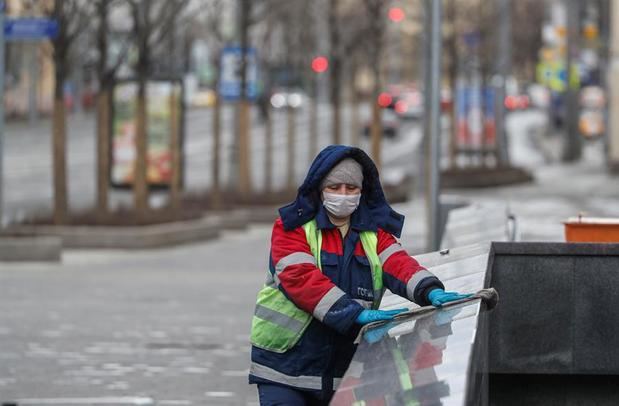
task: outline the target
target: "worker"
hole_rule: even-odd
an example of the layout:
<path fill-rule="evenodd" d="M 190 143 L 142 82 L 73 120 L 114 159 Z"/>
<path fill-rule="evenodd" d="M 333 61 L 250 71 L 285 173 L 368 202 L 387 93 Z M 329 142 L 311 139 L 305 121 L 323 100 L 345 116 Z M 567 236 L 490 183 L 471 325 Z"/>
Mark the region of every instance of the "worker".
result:
<path fill-rule="evenodd" d="M 261 405 L 327 405 L 354 355 L 356 336 L 363 325 L 376 321 L 389 320 L 404 309 L 385 311 L 378 308 L 385 288 L 422 306 L 431 305 L 440 306 L 448 302 L 469 297 L 455 292 L 446 292 L 440 280 L 408 255 L 395 238 L 401 235 L 404 217 L 394 211 L 386 201 L 375 165 L 365 152 L 358 148 L 332 144 L 320 152 L 313 162 L 294 202 L 279 209 L 279 216 L 273 227 L 268 271 L 265 286 L 259 291 L 251 331 L 251 361 L 249 383 L 257 385 Z"/>

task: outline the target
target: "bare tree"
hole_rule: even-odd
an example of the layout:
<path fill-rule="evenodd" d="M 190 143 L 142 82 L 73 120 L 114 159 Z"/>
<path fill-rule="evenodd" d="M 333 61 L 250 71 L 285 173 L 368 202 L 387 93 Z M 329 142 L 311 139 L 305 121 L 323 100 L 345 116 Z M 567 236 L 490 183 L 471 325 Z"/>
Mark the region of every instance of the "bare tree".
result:
<path fill-rule="evenodd" d="M 301 36 L 301 41 L 310 52 L 305 51 L 302 55 L 302 66 L 306 68 L 302 71 L 307 72 L 306 82 L 309 87 L 310 104 L 309 113 L 309 143 L 308 154 L 310 163 L 318 153 L 318 74 L 310 70 L 311 61 L 315 55 L 318 45 L 318 37 L 316 15 L 320 4 L 315 2 L 304 2 L 304 7 L 302 11 L 302 15 L 305 20 L 309 19 L 309 23 L 300 24 L 302 29 Z"/>
<path fill-rule="evenodd" d="M 449 0 L 446 9 L 446 19 L 451 29 L 446 40 L 445 49 L 448 55 L 448 75 L 451 89 L 452 99 L 455 100 L 457 92 L 458 62 L 458 28 L 456 0 Z M 457 121 L 457 112 L 455 106 L 455 102 L 452 105 L 449 144 L 450 167 L 455 167 L 457 155 L 457 134 L 458 130 Z"/>
<path fill-rule="evenodd" d="M 281 8 L 280 16 L 280 22 L 283 30 L 284 54 L 284 64 L 288 73 L 288 82 L 287 84 L 290 88 L 298 78 L 298 69 L 300 62 L 299 49 L 306 50 L 305 44 L 301 44 L 301 37 L 299 27 L 301 27 L 300 21 L 302 21 L 300 13 L 303 9 L 301 3 L 289 2 L 286 6 Z M 287 146 L 286 187 L 286 191 L 293 191 L 295 184 L 295 160 L 296 128 L 296 108 L 287 103 L 286 110 Z"/>
<path fill-rule="evenodd" d="M 241 86 L 236 119 L 237 129 L 233 146 L 231 161 L 232 169 L 232 185 L 243 199 L 247 200 L 251 191 L 250 172 L 250 105 L 249 96 L 246 91 L 248 82 L 247 71 L 248 64 L 247 51 L 255 37 L 249 34 L 256 24 L 274 13 L 279 7 L 279 3 L 284 4 L 284 0 L 237 0 L 237 8 L 239 13 L 237 16 L 241 53 L 239 70 Z M 202 0 L 195 11 L 191 22 L 194 34 L 207 39 L 216 66 L 213 79 L 213 87 L 217 92 L 221 80 L 220 63 L 222 50 L 226 42 L 232 39 L 227 37 L 227 30 L 225 15 L 231 0 Z M 221 113 L 223 105 L 221 97 L 216 96 L 212 113 L 213 156 L 212 167 L 213 184 L 211 192 L 211 202 L 216 207 L 223 205 L 223 199 L 221 180 Z M 263 45 L 268 45 L 269 30 L 268 26 L 261 41 Z M 264 67 L 264 59 L 260 65 Z M 261 47 L 261 53 L 265 50 Z"/>
<path fill-rule="evenodd" d="M 108 23 L 109 1 L 101 0 L 95 3 L 96 13 L 99 25 L 97 31 L 97 47 L 99 51 L 99 57 L 97 65 L 97 75 L 99 79 L 99 91 L 97 97 L 97 122 L 96 126 L 97 136 L 97 211 L 99 216 L 104 216 L 108 210 L 108 195 L 109 173 L 110 164 L 109 159 L 109 123 L 110 117 L 109 106 L 110 102 L 108 76 L 108 37 L 109 25 Z"/>
<path fill-rule="evenodd" d="M 514 73 L 530 80 L 534 79 L 535 75 L 535 66 L 538 59 L 538 52 L 542 46 L 542 34 L 541 29 L 545 16 L 545 3 L 533 0 L 521 0 L 512 2 L 513 11 L 512 15 L 513 19 L 512 26 L 519 29 L 512 29 L 512 61 L 514 65 Z"/>
<path fill-rule="evenodd" d="M 226 40 L 224 32 L 224 7 L 227 0 L 207 0 L 201 3 L 201 8 L 197 10 L 197 15 L 193 22 L 194 31 L 198 36 L 203 32 L 205 37 L 209 43 L 209 47 L 212 51 L 214 63 L 217 65 L 214 74 L 212 85 L 214 90 L 218 92 L 220 81 L 220 63 L 221 51 Z M 211 164 L 211 168 L 213 183 L 211 189 L 211 202 L 214 207 L 221 207 L 222 203 L 221 172 L 221 117 L 222 103 L 221 99 L 218 95 L 215 99 L 212 112 L 212 125 L 211 129 L 213 142 L 212 146 L 213 150 L 213 159 Z"/>
<path fill-rule="evenodd" d="M 356 146 L 360 146 L 360 133 L 361 129 L 360 120 L 360 101 L 361 95 L 360 95 L 356 85 L 356 78 L 358 70 L 360 66 L 360 58 L 357 51 L 352 55 L 350 63 L 349 82 L 351 101 L 351 145 Z"/>
<path fill-rule="evenodd" d="M 240 13 L 239 24 L 240 36 L 239 40 L 241 49 L 240 75 L 240 95 L 238 105 L 238 151 L 239 191 L 240 195 L 243 200 L 248 200 L 251 192 L 250 164 L 250 103 L 247 91 L 247 87 L 248 79 L 247 74 L 249 38 L 249 32 L 252 22 L 252 0 L 239 0 Z"/>
<path fill-rule="evenodd" d="M 330 99 L 332 111 L 332 137 L 334 144 L 341 144 L 341 94 L 340 89 L 342 57 L 340 33 L 338 25 L 339 0 L 330 0 L 328 12 L 330 47 L 330 79 Z"/>
<path fill-rule="evenodd" d="M 165 36 L 169 34 L 171 27 L 181 11 L 188 4 L 184 0 L 128 0 L 133 18 L 133 32 L 138 54 L 135 69 L 137 79 L 136 134 L 135 144 L 136 148 L 136 155 L 133 184 L 135 209 L 141 212 L 148 210 L 147 159 L 147 136 L 146 125 L 147 115 L 146 108 L 147 104 L 146 85 L 150 73 L 152 61 L 151 56 L 154 48 L 157 44 L 161 44 Z"/>
<path fill-rule="evenodd" d="M 273 34 L 275 26 L 275 14 L 270 14 L 266 19 L 266 29 L 263 33 L 260 46 L 261 52 L 259 58 L 263 74 L 264 85 L 260 101 L 264 123 L 264 134 L 265 158 L 264 162 L 265 184 L 265 193 L 270 193 L 273 187 L 272 182 L 273 156 L 273 118 L 270 100 L 271 78 L 270 79 L 271 69 L 270 53 L 272 50 L 273 38 Z"/>
<path fill-rule="evenodd" d="M 115 62 L 111 64 L 109 54 L 109 12 L 121 2 L 117 1 L 99 0 L 93 2 L 94 12 L 98 24 L 96 31 L 96 45 L 98 52 L 98 58 L 95 65 L 99 86 L 97 97 L 97 121 L 96 125 L 97 141 L 97 213 L 101 218 L 108 213 L 108 205 L 110 165 L 110 121 L 111 87 L 119 68 L 124 61 L 129 47 L 128 39 Z"/>
<path fill-rule="evenodd" d="M 374 79 L 374 84 L 372 94 L 372 120 L 370 130 L 372 156 L 378 168 L 380 168 L 381 162 L 382 119 L 381 118 L 381 107 L 378 102 L 378 98 L 382 87 L 381 76 L 383 43 L 385 31 L 385 9 L 386 3 L 382 0 L 365 0 L 364 2 L 369 21 L 370 40 L 369 53 L 369 62 L 372 68 Z"/>
<path fill-rule="evenodd" d="M 181 93 L 174 85 L 170 93 L 170 140 L 171 162 L 172 170 L 170 182 L 170 192 L 169 207 L 176 212 L 180 208 L 181 202 L 181 186 L 182 180 L 181 159 L 180 136 L 180 115 Z"/>
<path fill-rule="evenodd" d="M 369 38 L 372 33 L 363 8 L 359 7 L 357 2 L 342 3 L 338 0 L 329 0 L 328 14 L 330 51 L 329 56 L 330 66 L 329 70 L 330 100 L 332 112 L 332 129 L 333 143 L 338 144 L 342 142 L 341 129 L 341 103 L 342 99 L 341 90 L 344 84 L 342 78 L 343 70 L 346 64 L 346 58 L 365 44 L 365 40 Z"/>
<path fill-rule="evenodd" d="M 310 160 L 315 156 L 317 148 L 317 126 L 316 75 L 311 68 L 311 62 L 315 54 L 317 40 L 315 23 L 314 19 L 317 5 L 313 2 L 294 2 L 278 0 L 271 0 L 271 12 L 266 22 L 282 37 L 282 54 L 273 56 L 274 62 L 285 68 L 287 81 L 285 85 L 291 88 L 296 87 L 308 86 L 310 94 L 309 145 L 308 151 Z M 293 190 L 295 183 L 296 163 L 295 154 L 297 139 L 297 129 L 296 122 L 298 109 L 288 103 L 286 111 L 287 145 L 286 190 Z"/>
<path fill-rule="evenodd" d="M 248 77 L 248 51 L 251 44 L 250 37 L 250 31 L 258 22 L 263 21 L 271 11 L 271 2 L 264 0 L 238 0 L 239 14 L 239 42 L 241 50 L 240 73 L 240 95 L 237 107 L 237 118 L 238 122 L 237 133 L 238 157 L 238 190 L 242 200 L 247 201 L 250 196 L 252 187 L 250 173 L 251 164 L 250 143 L 250 99 L 247 91 Z"/>
<path fill-rule="evenodd" d="M 54 0 L 52 9 L 48 11 L 51 17 L 58 22 L 59 29 L 57 35 L 52 41 L 55 76 L 53 111 L 53 127 L 52 131 L 53 149 L 54 212 L 53 217 L 55 224 L 62 224 L 66 222 L 68 207 L 67 174 L 66 167 L 66 114 L 64 100 L 64 83 L 70 72 L 70 53 L 71 47 L 77 37 L 86 27 L 89 21 L 90 5 L 87 1 L 73 0 Z"/>

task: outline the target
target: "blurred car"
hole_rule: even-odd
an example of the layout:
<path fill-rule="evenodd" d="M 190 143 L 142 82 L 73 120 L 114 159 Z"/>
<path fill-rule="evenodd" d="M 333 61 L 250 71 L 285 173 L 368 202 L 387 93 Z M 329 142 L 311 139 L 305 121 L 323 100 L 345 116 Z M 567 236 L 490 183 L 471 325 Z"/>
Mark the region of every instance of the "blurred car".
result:
<path fill-rule="evenodd" d="M 517 94 L 513 95 L 508 95 L 505 97 L 504 104 L 507 110 L 512 111 L 529 109 L 530 105 L 530 99 L 528 95 L 522 94 Z"/>
<path fill-rule="evenodd" d="M 398 115 L 393 109 L 389 108 L 381 108 L 382 128 L 382 135 L 388 138 L 394 138 L 398 135 L 400 124 L 400 120 Z M 371 133 L 371 120 L 364 123 L 362 134 L 367 137 L 369 137 Z"/>
<path fill-rule="evenodd" d="M 379 97 L 379 104 L 383 107 L 393 110 L 400 118 L 407 119 L 418 119 L 422 117 L 423 113 L 423 95 L 419 89 L 413 85 L 397 84 L 393 84 L 386 87 L 386 90 L 381 94 L 382 100 Z"/>
<path fill-rule="evenodd" d="M 306 100 L 306 96 L 302 90 L 297 88 L 275 88 L 272 93 L 270 99 L 271 106 L 276 109 L 287 108 L 287 107 L 294 108 L 298 108 L 302 107 Z"/>
<path fill-rule="evenodd" d="M 522 91 L 522 87 L 518 80 L 515 77 L 511 76 L 506 78 L 505 83 L 505 89 L 506 95 L 504 100 L 504 104 L 505 108 L 509 111 L 524 110 L 530 108 L 530 98 L 527 93 Z"/>
<path fill-rule="evenodd" d="M 530 100 L 530 106 L 535 108 L 546 109 L 550 107 L 551 101 L 551 97 L 550 90 L 545 86 L 540 84 L 534 83 L 529 86 L 527 90 Z"/>
<path fill-rule="evenodd" d="M 423 94 L 417 89 L 404 89 L 394 98 L 393 109 L 400 118 L 407 119 L 420 119 L 423 115 L 424 110 L 423 107 Z"/>

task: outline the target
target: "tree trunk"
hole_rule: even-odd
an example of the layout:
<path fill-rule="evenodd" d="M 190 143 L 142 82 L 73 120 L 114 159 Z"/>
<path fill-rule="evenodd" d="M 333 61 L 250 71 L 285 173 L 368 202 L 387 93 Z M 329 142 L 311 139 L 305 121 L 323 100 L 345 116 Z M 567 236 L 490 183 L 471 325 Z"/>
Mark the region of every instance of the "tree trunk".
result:
<path fill-rule="evenodd" d="M 239 192 L 242 200 L 248 201 L 251 192 L 250 165 L 250 104 L 247 92 L 247 52 L 249 45 L 249 33 L 251 9 L 252 4 L 251 0 L 241 0 L 239 5 L 240 7 L 240 35 L 241 57 L 240 98 L 238 106 L 238 133 L 239 154 L 238 158 L 239 172 Z"/>
<path fill-rule="evenodd" d="M 381 141 L 382 135 L 381 108 L 377 101 L 379 92 L 376 88 L 374 91 L 374 96 L 372 104 L 372 112 L 371 135 L 371 144 L 372 158 L 378 169 L 380 170 L 381 166 Z"/>
<path fill-rule="evenodd" d="M 381 75 L 381 62 L 382 44 L 384 32 L 384 24 L 382 20 L 384 17 L 383 8 L 384 4 L 379 0 L 366 3 L 371 21 L 371 29 L 372 35 L 370 53 L 370 65 L 371 63 L 374 79 L 374 84 L 372 102 L 372 121 L 370 130 L 372 158 L 380 171 L 381 161 L 381 146 L 383 129 L 382 128 L 382 113 L 381 108 L 378 103 L 378 98 L 382 88 L 380 73 Z"/>
<path fill-rule="evenodd" d="M 242 201 L 248 201 L 251 193 L 250 166 L 250 144 L 249 135 L 250 113 L 250 102 L 244 98 L 239 101 L 239 119 L 238 123 L 239 135 L 239 190 Z"/>
<path fill-rule="evenodd" d="M 311 163 L 316 156 L 318 152 L 318 92 L 317 90 L 318 86 L 318 82 L 315 78 L 312 83 L 314 94 L 310 101 L 309 120 L 309 132 L 310 130 L 309 139 L 309 162 Z"/>
<path fill-rule="evenodd" d="M 331 90 L 332 126 L 332 134 L 333 144 L 341 144 L 341 105 L 340 84 L 339 86 L 340 78 L 339 72 L 340 68 L 339 63 L 333 63 L 330 86 Z"/>
<path fill-rule="evenodd" d="M 291 107 L 287 107 L 287 177 L 286 188 L 288 192 L 294 190 L 295 184 L 295 153 L 295 140 L 296 136 L 295 113 L 296 115 L 295 109 Z"/>
<path fill-rule="evenodd" d="M 378 98 L 381 91 L 381 83 L 380 72 L 381 68 L 380 61 L 380 34 L 376 31 L 374 41 L 373 52 L 371 61 L 373 66 L 374 85 L 372 103 L 372 119 L 370 133 L 372 158 L 380 171 L 381 163 L 381 146 L 383 130 L 382 125 L 382 109 L 378 102 Z"/>
<path fill-rule="evenodd" d="M 215 103 L 213 107 L 213 119 L 212 123 L 213 139 L 213 150 L 212 173 L 213 178 L 212 193 L 212 203 L 214 208 L 220 208 L 222 205 L 222 195 L 220 179 L 221 157 L 220 153 L 221 145 L 221 97 L 217 94 L 215 98 Z M 218 89 L 219 78 L 217 77 L 215 81 L 215 89 Z"/>
<path fill-rule="evenodd" d="M 448 4 L 447 13 L 447 19 L 451 22 L 452 28 L 452 32 L 447 46 L 450 63 L 448 71 L 451 90 L 451 97 L 452 101 L 451 105 L 450 120 L 449 150 L 450 164 L 450 168 L 455 168 L 457 164 L 458 143 L 458 129 L 457 120 L 458 120 L 456 107 L 458 62 L 457 41 L 457 37 L 458 33 L 456 23 L 457 14 L 456 13 L 456 0 L 450 0 Z"/>
<path fill-rule="evenodd" d="M 110 178 L 110 142 L 109 138 L 110 134 L 110 85 L 107 74 L 108 54 L 108 7 L 109 5 L 107 1 L 100 1 L 95 4 L 99 23 L 96 40 L 99 57 L 96 65 L 99 84 L 99 91 L 97 97 L 97 121 L 96 125 L 97 133 L 97 216 L 103 219 L 109 211 L 108 202 L 109 195 L 108 190 Z"/>
<path fill-rule="evenodd" d="M 138 87 L 136 104 L 136 129 L 135 140 L 136 158 L 134 164 L 134 176 L 133 180 L 134 202 L 135 208 L 140 214 L 148 210 L 148 195 L 147 172 L 147 110 L 146 105 L 147 101 L 146 88 L 146 81 L 143 77 L 138 80 Z"/>
<path fill-rule="evenodd" d="M 270 193 L 272 190 L 272 178 L 273 156 L 272 146 L 273 128 L 273 124 L 272 113 L 273 112 L 269 111 L 265 118 L 265 164 L 264 168 L 265 176 L 265 192 Z M 270 110 L 270 103 L 268 103 L 266 108 Z"/>
<path fill-rule="evenodd" d="M 330 56 L 331 67 L 329 71 L 330 73 L 330 97 L 332 112 L 332 137 L 334 144 L 341 144 L 341 108 L 340 87 L 341 73 L 340 40 L 338 16 L 338 10 L 339 0 L 331 0 L 328 13 L 329 27 L 329 37 L 331 49 Z"/>
<path fill-rule="evenodd" d="M 360 134 L 361 130 L 360 119 L 360 111 L 359 113 L 360 106 L 359 99 L 359 95 L 354 92 L 353 96 L 351 108 L 351 145 L 359 147 L 360 143 Z"/>
<path fill-rule="evenodd" d="M 65 224 L 67 217 L 68 206 L 67 189 L 66 156 L 66 117 L 64 101 L 62 94 L 62 85 L 63 81 L 56 75 L 56 80 L 61 82 L 56 84 L 56 94 L 54 99 L 53 112 L 53 173 L 54 195 L 54 224 Z"/>
<path fill-rule="evenodd" d="M 97 215 L 102 218 L 105 217 L 109 210 L 108 203 L 108 191 L 110 172 L 110 145 L 109 138 L 110 130 L 109 126 L 110 122 L 110 93 L 108 89 L 102 86 L 97 97 Z"/>
<path fill-rule="evenodd" d="M 170 182 L 170 207 L 175 211 L 181 208 L 181 190 L 182 176 L 181 159 L 180 136 L 180 119 L 179 94 L 173 87 L 170 97 L 170 141 L 171 163 L 172 170 Z"/>
<path fill-rule="evenodd" d="M 352 61 L 353 65 L 351 71 L 350 81 L 349 83 L 350 87 L 351 103 L 351 116 L 350 114 L 351 124 L 350 128 L 351 130 L 351 145 L 359 147 L 360 143 L 360 133 L 361 129 L 360 125 L 359 102 L 359 95 L 357 91 L 355 82 L 357 70 L 357 58 Z"/>

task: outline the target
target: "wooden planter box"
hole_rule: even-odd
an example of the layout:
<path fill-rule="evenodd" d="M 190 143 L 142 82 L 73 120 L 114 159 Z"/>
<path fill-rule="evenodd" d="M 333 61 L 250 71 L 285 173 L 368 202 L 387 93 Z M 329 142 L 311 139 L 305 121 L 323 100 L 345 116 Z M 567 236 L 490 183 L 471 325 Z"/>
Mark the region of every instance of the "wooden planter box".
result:
<path fill-rule="evenodd" d="M 615 243 L 619 242 L 619 218 L 612 218 L 577 217 L 571 218 L 564 222 L 565 228 L 565 236 L 567 242 L 596 242 Z"/>

